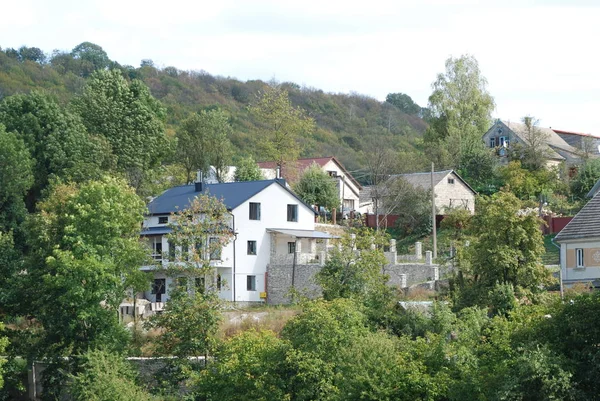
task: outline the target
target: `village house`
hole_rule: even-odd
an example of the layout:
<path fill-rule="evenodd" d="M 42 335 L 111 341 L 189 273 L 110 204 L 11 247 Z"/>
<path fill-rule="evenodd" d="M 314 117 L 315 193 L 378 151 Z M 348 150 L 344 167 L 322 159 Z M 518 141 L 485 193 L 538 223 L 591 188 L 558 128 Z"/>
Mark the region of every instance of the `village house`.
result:
<path fill-rule="evenodd" d="M 565 142 L 577 149 L 583 154 L 586 154 L 592 157 L 600 157 L 600 137 L 595 135 L 562 130 L 552 129 L 555 133 L 559 135 Z"/>
<path fill-rule="evenodd" d="M 560 245 L 560 258 L 562 278 L 563 285 L 570 286 L 577 282 L 590 283 L 595 287 L 600 287 L 600 195 L 596 194 L 556 236 L 553 240 Z"/>
<path fill-rule="evenodd" d="M 343 207 L 342 211 L 345 216 L 349 213 L 355 211 L 361 213 L 367 212 L 360 205 L 359 197 L 362 187 L 358 182 L 334 156 L 327 157 L 298 159 L 295 163 L 290 163 L 289 167 L 283 166 L 280 167 L 280 177 L 287 179 L 294 180 L 298 178 L 301 173 L 312 165 L 315 164 L 332 177 L 335 181 L 338 191 L 340 203 Z M 277 171 L 278 167 L 276 162 L 259 162 L 258 164 L 265 178 L 270 179 L 277 178 Z"/>
<path fill-rule="evenodd" d="M 153 304 L 152 310 L 160 310 L 164 302 L 169 299 L 169 287 L 176 277 L 169 277 L 165 269 L 170 264 L 168 235 L 171 231 L 169 224 L 171 214 L 186 208 L 195 197 L 201 194 L 209 194 L 223 201 L 231 215 L 229 223 L 236 237 L 220 251 L 210 255 L 217 272 L 217 283 L 221 283 L 218 295 L 225 300 L 239 302 L 267 302 L 267 284 L 270 264 L 275 263 L 279 265 L 321 264 L 331 236 L 324 232 L 315 231 L 315 211 L 290 191 L 282 179 L 270 180 L 209 184 L 198 182 L 192 185 L 184 185 L 168 189 L 149 203 L 141 234 L 151 248 L 156 264 L 141 269 L 153 275 L 153 287 L 144 293 L 144 298 Z"/>
<path fill-rule="evenodd" d="M 433 181 L 435 197 L 435 205 L 439 214 L 444 214 L 448 209 L 462 208 L 467 210 L 474 215 L 475 207 L 475 201 L 476 191 L 453 170 L 445 170 L 433 173 Z M 389 185 L 386 184 L 398 178 L 402 178 L 414 187 L 426 190 L 431 190 L 432 172 L 419 172 L 421 173 L 398 174 L 390 176 L 386 182 L 379 187 L 383 188 L 378 192 L 385 192 Z M 377 192 L 372 185 L 364 188 L 361 194 L 361 203 L 365 204 L 370 201 L 369 214 L 375 213 L 375 202 L 381 203 L 381 199 L 377 199 Z M 383 213 L 380 209 L 378 213 Z"/>
<path fill-rule="evenodd" d="M 569 165 L 578 164 L 580 160 L 579 150 L 568 143 L 558 134 L 550 128 L 538 127 L 529 130 L 525 124 L 512 122 L 502 121 L 499 118 L 486 133 L 482 137 L 484 142 L 487 147 L 494 149 L 499 159 L 500 163 L 505 164 L 509 162 L 509 157 L 511 146 L 518 144 L 528 146 L 531 140 L 530 137 L 539 136 L 542 143 L 541 149 L 545 152 L 547 161 L 547 167 L 551 168 L 556 167 L 563 162 Z"/>

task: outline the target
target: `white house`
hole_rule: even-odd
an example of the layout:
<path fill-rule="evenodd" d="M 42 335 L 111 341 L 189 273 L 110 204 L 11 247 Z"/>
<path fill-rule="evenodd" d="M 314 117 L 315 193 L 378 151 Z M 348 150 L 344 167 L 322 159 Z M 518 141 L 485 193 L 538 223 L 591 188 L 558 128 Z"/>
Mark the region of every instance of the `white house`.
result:
<path fill-rule="evenodd" d="M 141 268 L 154 276 L 153 288 L 143 295 L 153 303 L 162 303 L 169 299 L 169 286 L 176 277 L 169 277 L 163 268 L 169 265 L 169 244 L 167 236 L 171 230 L 168 226 L 171 214 L 186 208 L 198 194 L 209 194 L 223 201 L 231 215 L 229 224 L 235 235 L 235 239 L 223 248 L 212 263 L 217 269 L 220 290 L 219 294 L 222 299 L 239 302 L 265 302 L 269 267 L 271 261 L 297 263 L 318 260 L 321 253 L 316 248 L 326 246 L 329 234 L 315 231 L 315 212 L 287 188 L 284 180 L 270 180 L 209 184 L 198 183 L 171 188 L 150 202 L 148 206 L 149 212 L 145 219 L 141 234 L 153 250 L 153 255 L 159 266 L 146 266 Z"/>
<path fill-rule="evenodd" d="M 317 164 L 322 170 L 326 172 L 335 180 L 339 195 L 340 203 L 343 207 L 343 212 L 348 213 L 354 211 L 362 213 L 366 211 L 361 209 L 359 202 L 360 191 L 362 187 L 358 182 L 334 156 L 327 157 L 298 159 L 295 163 L 290 163 L 290 165 L 281 167 L 280 176 L 284 178 L 292 180 L 298 178 L 297 176 L 313 164 Z M 273 179 L 277 177 L 277 162 L 259 162 L 258 164 L 265 178 Z"/>

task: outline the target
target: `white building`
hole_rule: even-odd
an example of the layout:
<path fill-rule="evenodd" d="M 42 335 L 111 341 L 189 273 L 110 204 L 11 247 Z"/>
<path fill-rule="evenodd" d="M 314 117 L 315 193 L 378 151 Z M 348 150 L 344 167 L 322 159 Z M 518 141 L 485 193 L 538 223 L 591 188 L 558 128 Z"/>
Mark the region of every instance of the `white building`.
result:
<path fill-rule="evenodd" d="M 302 172 L 314 164 L 318 165 L 321 169 L 327 173 L 335 180 L 339 195 L 340 203 L 343 207 L 343 212 L 348 213 L 354 211 L 361 213 L 367 212 L 362 210 L 359 203 L 359 195 L 362 187 L 358 182 L 334 156 L 328 157 L 299 159 L 288 166 L 283 166 L 280 172 L 281 177 L 291 180 L 297 179 Z M 277 178 L 277 162 L 259 162 L 258 164 L 265 178 L 272 179 Z"/>
<path fill-rule="evenodd" d="M 286 187 L 284 180 L 264 180 L 260 181 L 185 185 L 171 188 L 150 202 L 141 235 L 148 241 L 158 266 L 146 266 L 142 269 L 154 275 L 154 285 L 143 296 L 154 304 L 168 301 L 170 284 L 177 278 L 168 276 L 163 268 L 169 265 L 169 246 L 168 235 L 171 230 L 168 225 L 171 214 L 186 208 L 198 194 L 209 194 L 223 201 L 231 215 L 230 224 L 236 238 L 223 248 L 212 263 L 217 269 L 218 282 L 222 283 L 219 294 L 222 299 L 241 302 L 259 302 L 267 300 L 266 285 L 268 278 L 268 266 L 273 261 L 279 262 L 289 260 L 295 263 L 319 260 L 320 248 L 327 247 L 328 234 L 315 231 L 315 212 Z"/>

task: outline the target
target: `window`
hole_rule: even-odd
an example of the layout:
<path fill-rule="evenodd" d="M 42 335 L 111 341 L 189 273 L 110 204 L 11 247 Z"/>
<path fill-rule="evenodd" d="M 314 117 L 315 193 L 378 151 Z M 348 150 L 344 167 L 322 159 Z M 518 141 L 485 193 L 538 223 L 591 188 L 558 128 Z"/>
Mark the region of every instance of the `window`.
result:
<path fill-rule="evenodd" d="M 189 260 L 189 247 L 187 244 L 183 244 L 181 248 L 182 249 L 181 254 L 181 259 L 184 260 Z"/>
<path fill-rule="evenodd" d="M 579 248 L 577 249 L 576 250 L 576 267 L 584 267 L 584 254 L 583 249 Z"/>
<path fill-rule="evenodd" d="M 455 182 L 454 178 L 450 178 L 450 176 L 447 180 L 448 184 L 454 184 Z"/>
<path fill-rule="evenodd" d="M 287 207 L 287 221 L 290 222 L 297 222 L 298 220 L 298 205 L 294 204 L 288 204 Z"/>
<path fill-rule="evenodd" d="M 256 291 L 256 276 L 252 275 L 248 275 L 247 278 L 247 291 Z"/>
<path fill-rule="evenodd" d="M 490 147 L 493 148 L 496 146 L 496 138 L 490 138 Z"/>
<path fill-rule="evenodd" d="M 187 291 L 187 287 L 188 281 L 187 277 L 179 277 L 177 279 L 176 278 L 177 286 Z"/>
<path fill-rule="evenodd" d="M 175 245 L 172 241 L 168 241 L 168 250 L 169 260 L 171 261 L 175 261 L 176 254 L 176 250 Z"/>
<path fill-rule="evenodd" d="M 220 260 L 221 258 L 221 249 L 219 241 L 219 239 L 213 237 L 209 239 L 210 260 Z"/>
<path fill-rule="evenodd" d="M 169 220 L 169 217 L 167 216 L 161 216 L 159 217 L 158 218 L 158 224 L 167 224 Z"/>
<path fill-rule="evenodd" d="M 502 136 L 497 139 L 499 139 L 498 146 L 502 147 L 506 147 L 506 149 L 509 145 L 509 138 L 506 136 Z"/>
<path fill-rule="evenodd" d="M 222 287 L 222 279 L 220 274 L 218 274 L 217 277 L 217 290 L 220 291 Z"/>
<path fill-rule="evenodd" d="M 250 202 L 249 205 L 249 219 L 252 220 L 260 220 L 261 218 L 261 205 L 260 203 L 256 203 Z"/>
<path fill-rule="evenodd" d="M 162 244 L 162 237 L 152 237 L 152 257 L 156 260 L 162 260 L 162 251 L 163 253 Z"/>
<path fill-rule="evenodd" d="M 330 177 L 334 177 L 334 178 L 338 176 L 336 171 L 327 171 L 327 172 Z"/>
<path fill-rule="evenodd" d="M 288 253 L 291 254 L 295 253 L 296 245 L 296 243 L 294 242 L 288 242 Z"/>
<path fill-rule="evenodd" d="M 162 295 L 165 294 L 166 288 L 166 279 L 155 279 L 152 285 L 152 289 L 151 293 L 155 295 L 155 302 L 162 302 Z"/>
<path fill-rule="evenodd" d="M 257 245 L 256 241 L 248 241 L 247 244 L 247 254 L 250 255 L 256 255 L 256 245 Z"/>
<path fill-rule="evenodd" d="M 197 241 L 195 245 L 195 250 L 196 254 L 199 259 L 204 259 L 203 244 L 204 243 L 200 240 Z"/>
<path fill-rule="evenodd" d="M 354 199 L 344 199 L 343 204 L 344 210 L 347 211 L 351 211 L 355 209 L 355 203 Z"/>
<path fill-rule="evenodd" d="M 200 293 L 204 293 L 205 291 L 205 277 L 196 277 L 195 280 L 195 287 L 196 291 Z"/>

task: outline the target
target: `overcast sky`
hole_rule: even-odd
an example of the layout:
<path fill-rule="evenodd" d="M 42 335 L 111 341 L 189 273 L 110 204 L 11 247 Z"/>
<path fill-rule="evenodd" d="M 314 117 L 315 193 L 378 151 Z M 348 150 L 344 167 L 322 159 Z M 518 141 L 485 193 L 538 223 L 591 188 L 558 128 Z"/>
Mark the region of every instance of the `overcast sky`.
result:
<path fill-rule="evenodd" d="M 424 107 L 437 74 L 444 71 L 444 62 L 449 57 L 467 53 L 476 56 L 496 104 L 495 117 L 515 121 L 528 114 L 539 118 L 542 126 L 588 133 L 600 134 L 600 45 L 600 0 L 545 1 L 523 0 L 518 1 L 430 0 L 357 1 L 347 0 L 260 1 L 198 0 L 185 1 L 81 0 L 18 0 L 3 2 L 0 29 L 0 47 L 36 46 L 48 52 L 54 49 L 69 50 L 85 40 L 101 45 L 111 58 L 122 64 L 139 65 L 141 59 L 152 59 L 158 66 L 174 66 L 180 69 L 204 70 L 214 75 L 229 76 L 243 80 L 254 79 L 289 81 L 331 92 L 357 92 L 382 100 L 391 92 L 406 93 Z"/>

